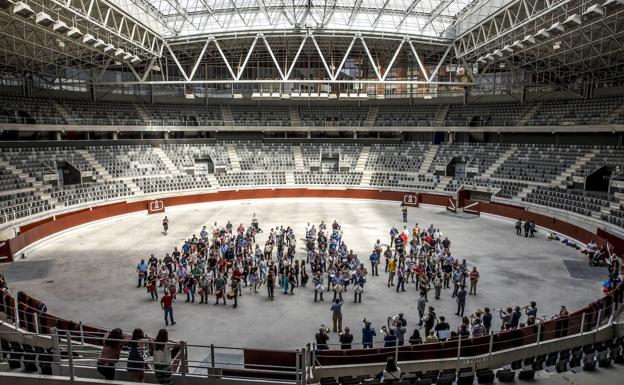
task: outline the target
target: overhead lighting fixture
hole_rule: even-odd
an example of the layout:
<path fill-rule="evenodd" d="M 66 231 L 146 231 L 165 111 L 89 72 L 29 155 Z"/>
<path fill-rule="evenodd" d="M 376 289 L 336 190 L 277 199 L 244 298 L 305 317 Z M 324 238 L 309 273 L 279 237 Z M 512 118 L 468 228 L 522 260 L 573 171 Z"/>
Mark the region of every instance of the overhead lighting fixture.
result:
<path fill-rule="evenodd" d="M 300 93 L 296 91 L 294 91 L 290 93 L 290 98 L 292 99 L 296 99 L 300 98 Z"/>
<path fill-rule="evenodd" d="M 603 5 L 603 6 L 608 8 L 620 6 L 624 5 L 624 0 L 607 0 Z"/>
<path fill-rule="evenodd" d="M 493 54 L 495 57 L 502 58 L 504 56 L 503 52 L 499 49 L 498 49 L 494 51 Z"/>
<path fill-rule="evenodd" d="M 67 32 L 67 36 L 75 40 L 80 39 L 83 35 L 82 31 L 76 27 L 71 27 Z"/>
<path fill-rule="evenodd" d="M 512 45 L 513 48 L 522 49 L 524 48 L 524 46 L 520 40 L 516 40 Z"/>
<path fill-rule="evenodd" d="M 24 18 L 28 18 L 35 14 L 35 13 L 29 5 L 21 1 L 18 1 L 14 6 L 12 12 L 15 16 L 16 15 L 20 16 Z"/>
<path fill-rule="evenodd" d="M 104 46 L 107 44 L 101 39 L 96 39 L 93 43 L 93 47 L 95 48 L 99 48 Z"/>
<path fill-rule="evenodd" d="M 510 46 L 512 45 L 506 45 L 502 50 L 504 53 L 513 54 L 513 52 L 514 52 L 512 47 Z"/>
<path fill-rule="evenodd" d="M 92 44 L 98 40 L 91 34 L 85 34 L 82 41 L 85 44 Z"/>
<path fill-rule="evenodd" d="M 556 41 L 553 45 L 553 49 L 555 50 L 559 50 L 561 47 L 561 41 Z"/>
<path fill-rule="evenodd" d="M 104 52 L 108 52 L 115 49 L 115 47 L 111 44 L 105 44 L 102 49 L 103 49 Z"/>
<path fill-rule="evenodd" d="M 123 60 L 127 61 L 133 57 L 133 54 L 129 53 L 130 52 L 125 52 L 123 56 Z"/>
<path fill-rule="evenodd" d="M 123 55 L 124 55 L 125 51 L 123 49 L 119 48 L 115 50 L 114 55 L 115 57 L 119 57 Z"/>
<path fill-rule="evenodd" d="M 527 35 L 522 41 L 522 43 L 529 45 L 535 44 L 536 41 L 534 37 L 530 35 Z"/>
<path fill-rule="evenodd" d="M 68 26 L 66 23 L 60 20 L 57 20 L 52 28 L 54 32 L 61 33 L 61 34 L 64 33 L 68 32 L 70 28 Z"/>
<path fill-rule="evenodd" d="M 14 4 L 13 1 L 9 0 L 0 0 L 0 8 L 5 9 L 7 9 Z"/>
<path fill-rule="evenodd" d="M 485 56 L 482 56 L 478 58 L 477 61 L 478 63 L 483 64 L 487 63 L 487 59 L 486 61 Z"/>
<path fill-rule="evenodd" d="M 157 65 L 153 65 L 152 67 L 152 71 L 155 72 L 160 72 L 161 70 L 161 68 Z"/>
<path fill-rule="evenodd" d="M 562 23 L 566 26 L 572 28 L 578 26 L 582 24 L 582 20 L 580 16 L 578 14 L 574 14 L 570 16 Z"/>
<path fill-rule="evenodd" d="M 485 56 L 485 60 L 490 61 L 492 62 L 496 60 L 494 56 L 490 53 L 489 53 Z"/>
<path fill-rule="evenodd" d="M 561 22 L 557 22 L 553 24 L 547 30 L 547 32 L 554 35 L 562 33 L 566 30 L 565 29 Z"/>
<path fill-rule="evenodd" d="M 36 14 L 35 20 L 36 24 L 38 24 L 47 27 L 53 24 L 55 22 L 54 21 L 51 17 L 51 16 L 44 12 L 40 12 Z"/>
<path fill-rule="evenodd" d="M 139 63 L 137 62 L 141 62 L 140 56 L 139 58 L 138 55 L 133 55 L 132 60 L 131 58 L 131 63 L 134 64 Z"/>
<path fill-rule="evenodd" d="M 259 99 L 261 97 L 261 93 L 257 92 L 253 92 L 251 96 L 252 99 Z"/>
<path fill-rule="evenodd" d="M 587 8 L 587 10 L 582 15 L 588 19 L 592 19 L 604 16 L 604 9 L 600 6 L 596 4 Z"/>
<path fill-rule="evenodd" d="M 549 38 L 550 37 L 550 33 L 546 31 L 546 29 L 542 28 L 544 29 L 540 29 L 534 36 L 537 40 L 538 39 L 544 40 Z"/>

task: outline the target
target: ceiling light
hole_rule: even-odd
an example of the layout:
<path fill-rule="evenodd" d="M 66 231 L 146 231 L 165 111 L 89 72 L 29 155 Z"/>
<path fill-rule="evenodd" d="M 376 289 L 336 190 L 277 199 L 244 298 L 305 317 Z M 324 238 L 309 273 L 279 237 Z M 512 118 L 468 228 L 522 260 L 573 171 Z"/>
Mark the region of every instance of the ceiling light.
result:
<path fill-rule="evenodd" d="M 82 41 L 85 44 L 92 44 L 98 40 L 91 34 L 85 34 Z"/>
<path fill-rule="evenodd" d="M 546 29 L 542 28 L 544 29 L 541 29 L 533 36 L 537 39 L 547 39 L 550 37 L 550 33 L 546 31 Z"/>
<path fill-rule="evenodd" d="M 135 64 L 142 61 L 141 60 L 137 55 L 134 55 L 131 60 L 131 63 Z"/>
<path fill-rule="evenodd" d="M 14 6 L 12 12 L 15 16 L 16 15 L 20 16 L 24 18 L 28 18 L 32 16 L 35 13 L 29 5 L 21 1 L 18 1 Z"/>
<path fill-rule="evenodd" d="M 523 43 L 528 45 L 535 44 L 535 38 L 533 36 L 529 35 L 528 35 L 522 40 L 522 44 Z"/>
<path fill-rule="evenodd" d="M 505 53 L 512 54 L 513 52 L 513 48 L 511 48 L 511 45 L 507 45 L 501 50 Z"/>
<path fill-rule="evenodd" d="M 117 48 L 114 53 L 114 56 L 117 57 L 121 56 L 126 52 L 123 49 L 119 48 Z"/>
<path fill-rule="evenodd" d="M 548 32 L 554 35 L 555 34 L 563 33 L 565 29 L 561 22 L 556 22 L 548 28 L 547 32 Z"/>
<path fill-rule="evenodd" d="M 604 9 L 600 6 L 596 4 L 587 8 L 587 9 L 583 14 L 583 16 L 589 19 L 597 18 L 598 17 L 602 17 L 604 14 Z"/>
<path fill-rule="evenodd" d="M 127 60 L 126 61 L 132 58 L 134 56 L 131 53 L 127 52 L 125 52 L 123 56 L 123 60 Z"/>
<path fill-rule="evenodd" d="M 520 40 L 516 40 L 512 45 L 512 47 L 519 49 L 523 49 L 524 47 L 524 46 Z"/>
<path fill-rule="evenodd" d="M 582 24 L 582 20 L 580 16 L 578 14 L 574 14 L 570 16 L 562 23 L 566 26 L 569 27 L 574 27 L 578 26 Z"/>
<path fill-rule="evenodd" d="M 605 7 L 609 7 L 607 8 L 613 7 L 620 6 L 624 5 L 624 0 L 608 0 L 602 5 Z"/>
<path fill-rule="evenodd" d="M 82 37 L 83 33 L 76 27 L 72 27 L 68 30 L 67 35 L 67 36 L 71 38 L 76 40 Z"/>
<path fill-rule="evenodd" d="M 36 14 L 35 22 L 40 25 L 47 27 L 53 24 L 54 20 L 47 13 L 43 12 L 40 12 Z"/>
<path fill-rule="evenodd" d="M 108 52 L 115 49 L 115 47 L 111 44 L 105 44 L 102 48 L 104 52 Z"/>
<path fill-rule="evenodd" d="M 493 54 L 495 57 L 502 58 L 504 56 L 501 50 L 499 49 L 498 49 L 494 51 Z"/>
<path fill-rule="evenodd" d="M 106 44 L 105 43 L 102 39 L 96 39 L 93 43 L 93 47 L 96 48 L 102 47 Z"/>
<path fill-rule="evenodd" d="M 64 21 L 59 20 L 57 21 L 56 21 L 53 27 L 53 31 L 59 33 L 64 33 L 66 32 L 70 29 Z"/>

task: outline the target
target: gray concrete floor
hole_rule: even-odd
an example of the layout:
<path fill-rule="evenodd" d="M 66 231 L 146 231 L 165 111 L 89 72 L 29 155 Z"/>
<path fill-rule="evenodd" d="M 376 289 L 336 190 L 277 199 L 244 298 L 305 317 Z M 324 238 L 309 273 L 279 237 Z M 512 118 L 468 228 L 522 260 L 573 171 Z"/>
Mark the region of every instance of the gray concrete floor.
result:
<path fill-rule="evenodd" d="M 170 219 L 169 235 L 161 234 L 161 215 L 136 214 L 75 229 L 46 242 L 7 270 L 11 289 L 23 290 L 47 303 L 50 314 L 111 328 L 120 327 L 128 331 L 139 326 L 152 336 L 164 325 L 159 304 L 151 301 L 145 290 L 136 288 L 135 266 L 141 258 L 146 258 L 152 253 L 160 257 L 194 233 L 198 234 L 202 225 L 223 224 L 228 220 L 247 225 L 255 212 L 263 229 L 278 225 L 291 225 L 299 238 L 304 235 L 305 224 L 338 221 L 343 225 L 345 242 L 366 262 L 376 238 L 388 243 L 388 231 L 392 225 L 402 226 L 399 207 L 396 202 L 318 199 L 275 199 L 211 203 L 167 208 L 166 214 Z M 581 253 L 558 242 L 547 241 L 545 232 L 539 232 L 535 239 L 517 238 L 512 222 L 491 217 L 464 218 L 447 213 L 443 208 L 410 208 L 408 224 L 435 225 L 452 241 L 452 253 L 477 266 L 481 273 L 478 296 L 468 296 L 466 314 L 486 306 L 500 308 L 509 305 L 526 305 L 531 300 L 537 301 L 540 314 L 555 314 L 562 304 L 574 311 L 600 296 L 600 280 L 572 278 L 563 260 L 585 261 Z M 330 302 L 313 303 L 313 289 L 309 285 L 288 296 L 277 293 L 275 302 L 270 303 L 264 290 L 255 295 L 244 292 L 237 309 L 222 306 L 189 304 L 179 299 L 173 307 L 177 325 L 170 327 L 170 337 L 194 344 L 279 349 L 299 348 L 311 341 L 320 324 L 331 324 Z M 408 285 L 406 293 L 397 293 L 386 285 L 386 276 L 381 272 L 379 277 L 369 277 L 362 304 L 352 304 L 352 292 L 346 294 L 343 325 L 352 327 L 356 341 L 360 341 L 361 320 L 366 316 L 377 330 L 391 316 L 404 311 L 409 333 L 417 326 L 416 293 L 414 284 Z M 440 301 L 430 299 L 439 316 L 445 315 L 454 330 L 461 320 L 454 315 L 456 307 L 449 290 L 444 290 Z M 299 258 L 304 259 L 303 242 L 298 242 Z M 195 357 L 206 357 L 207 351 L 197 349 Z M 257 239 L 262 245 L 266 238 L 266 232 Z M 329 342 L 337 343 L 337 337 L 334 333 Z"/>

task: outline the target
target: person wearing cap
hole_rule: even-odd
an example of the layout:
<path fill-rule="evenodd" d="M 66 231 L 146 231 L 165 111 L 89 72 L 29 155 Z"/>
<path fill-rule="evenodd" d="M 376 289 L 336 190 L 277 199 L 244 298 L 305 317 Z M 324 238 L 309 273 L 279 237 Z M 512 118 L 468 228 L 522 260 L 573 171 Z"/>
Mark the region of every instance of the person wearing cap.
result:
<path fill-rule="evenodd" d="M 339 339 L 340 344 L 341 342 L 341 349 L 346 350 L 348 350 L 352 348 L 353 335 L 350 333 L 350 329 L 349 327 L 345 327 L 344 331 L 345 332 L 340 334 Z"/>

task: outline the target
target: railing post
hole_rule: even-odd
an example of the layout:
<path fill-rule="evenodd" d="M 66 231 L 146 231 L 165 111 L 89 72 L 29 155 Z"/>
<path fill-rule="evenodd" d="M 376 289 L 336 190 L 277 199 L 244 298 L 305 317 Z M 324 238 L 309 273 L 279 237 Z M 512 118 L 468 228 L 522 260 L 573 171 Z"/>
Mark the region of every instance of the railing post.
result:
<path fill-rule="evenodd" d="M 395 361 L 398 365 L 398 350 L 399 346 L 398 344 L 398 340 L 396 340 L 395 345 Z"/>
<path fill-rule="evenodd" d="M 538 322 L 537 335 L 536 344 L 539 345 L 540 343 L 541 338 L 542 322 Z"/>
<path fill-rule="evenodd" d="M 79 321 L 79 325 L 80 339 L 81 345 L 84 345 L 84 338 L 83 325 L 81 321 Z"/>
<path fill-rule="evenodd" d="M 609 320 L 609 325 L 612 325 L 614 321 L 614 317 L 616 310 L 616 302 L 615 299 L 612 303 L 611 310 L 611 312 Z"/>
<path fill-rule="evenodd" d="M 494 333 L 490 332 L 489 347 L 489 358 L 491 359 L 493 351 Z"/>
<path fill-rule="evenodd" d="M 215 353 L 214 344 L 211 344 L 210 347 L 211 363 L 211 367 L 214 368 L 215 368 Z"/>
<path fill-rule="evenodd" d="M 19 305 L 17 299 L 14 302 L 14 324 L 16 328 L 18 328 L 20 327 L 19 320 Z"/>
<path fill-rule="evenodd" d="M 74 374 L 73 357 L 73 353 L 71 335 L 69 331 L 66 331 L 66 336 L 67 348 L 69 363 L 69 371 L 70 381 L 73 382 L 74 380 Z"/>
<path fill-rule="evenodd" d="M 295 382 L 296 384 L 300 384 L 301 383 L 300 381 L 301 377 L 300 372 L 301 365 L 300 364 L 301 357 L 301 353 L 299 349 L 298 348 L 295 352 L 296 356 L 296 362 L 295 373 L 296 377 L 295 378 Z"/>
<path fill-rule="evenodd" d="M 34 322 L 35 334 L 39 334 L 40 331 L 39 326 L 39 314 L 38 312 L 34 312 Z"/>
<path fill-rule="evenodd" d="M 582 314 L 581 324 L 580 328 L 581 328 L 580 333 L 581 337 L 584 333 L 584 331 L 585 323 L 586 314 L 584 311 Z"/>
<path fill-rule="evenodd" d="M 601 307 L 598 311 L 598 314 L 596 322 L 596 329 L 594 330 L 598 331 L 600 326 L 600 319 L 602 315 L 602 309 Z"/>
<path fill-rule="evenodd" d="M 58 334 L 58 329 L 55 327 L 50 330 L 51 334 L 52 350 L 52 374 L 57 376 L 61 374 L 61 359 L 60 346 Z"/>
<path fill-rule="evenodd" d="M 182 378 L 182 384 L 186 384 L 186 376 L 188 369 L 187 345 L 185 341 L 180 341 L 180 352 L 181 356 L 180 363 L 180 371 Z"/>
<path fill-rule="evenodd" d="M 457 360 L 459 361 L 461 356 L 461 346 L 462 336 L 460 333 L 458 340 L 457 356 Z"/>

